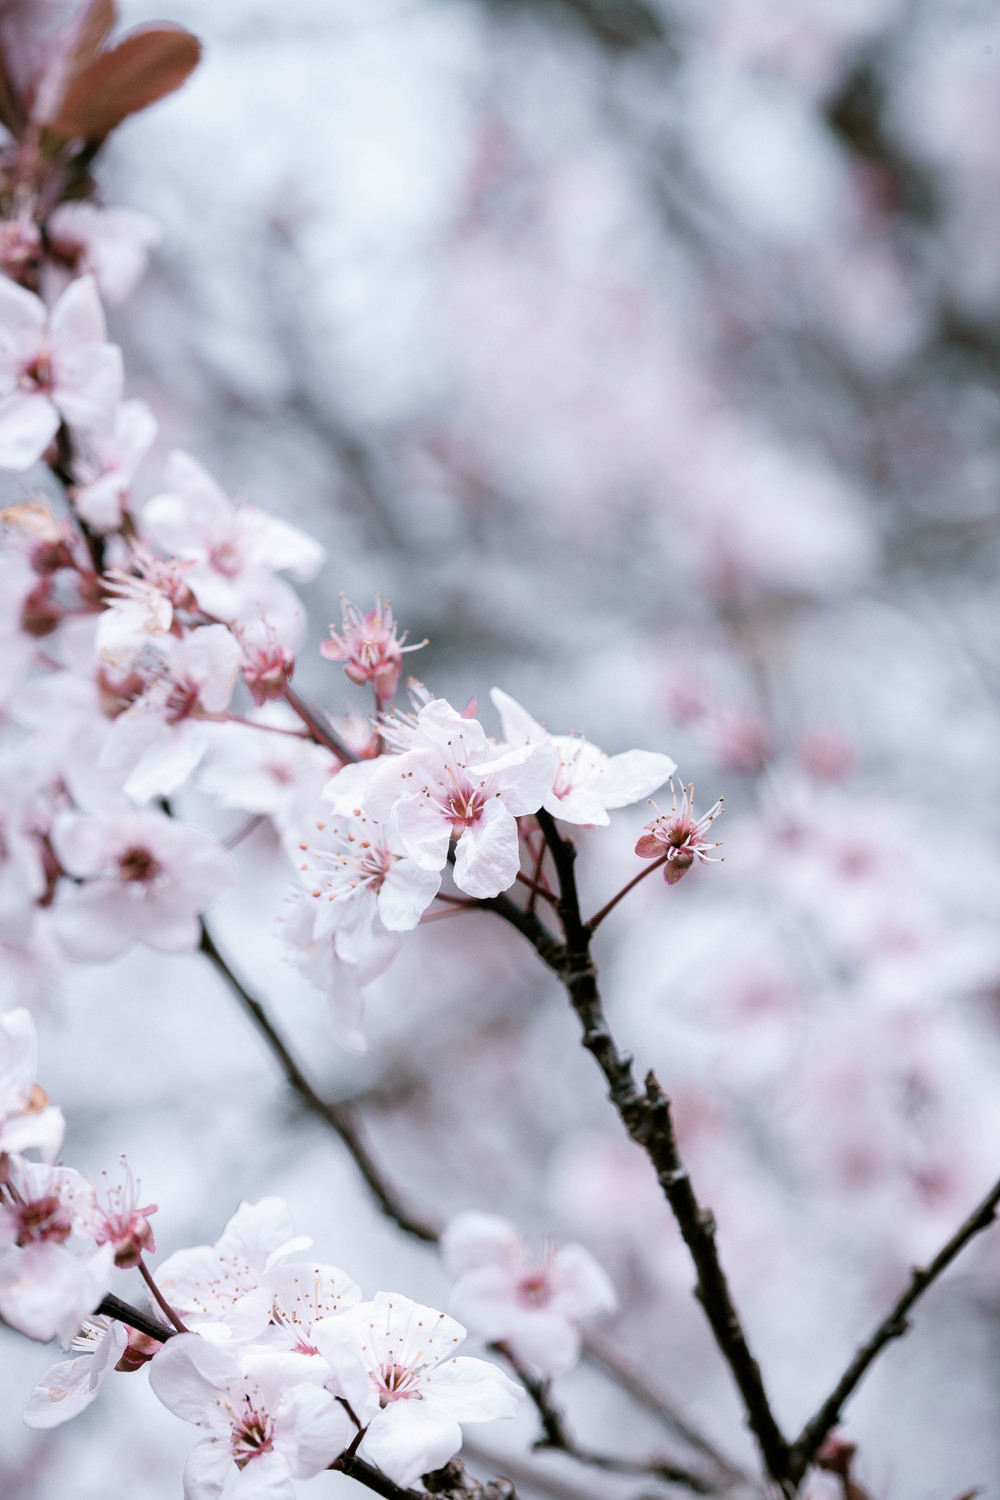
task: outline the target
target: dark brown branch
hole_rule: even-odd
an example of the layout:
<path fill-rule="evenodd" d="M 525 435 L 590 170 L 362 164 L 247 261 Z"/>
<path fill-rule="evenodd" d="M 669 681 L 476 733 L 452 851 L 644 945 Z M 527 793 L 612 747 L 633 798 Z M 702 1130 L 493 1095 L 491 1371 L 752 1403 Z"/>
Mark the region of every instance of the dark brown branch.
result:
<path fill-rule="evenodd" d="M 630 1056 L 619 1051 L 605 1015 L 590 949 L 590 934 L 581 916 L 574 869 L 575 847 L 561 836 L 551 815 L 542 810 L 536 815 L 552 857 L 559 881 L 559 913 L 567 941 L 561 946 L 544 926 L 505 897 L 483 903 L 504 916 L 533 943 L 543 960 L 560 978 L 581 1024 L 583 1045 L 592 1053 L 607 1081 L 611 1098 L 631 1138 L 645 1150 L 652 1163 L 696 1268 L 696 1291 L 717 1344 L 733 1375 L 768 1474 L 780 1484 L 789 1479 L 790 1449 L 773 1413 L 759 1369 L 736 1311 L 716 1247 L 714 1218 L 698 1201 L 680 1157 L 668 1101 L 651 1072 L 641 1092 L 635 1083 Z"/>
<path fill-rule="evenodd" d="M 568 1429 L 564 1412 L 552 1401 L 550 1381 L 533 1375 L 513 1354 L 503 1341 L 490 1346 L 508 1361 L 535 1407 L 542 1427 L 542 1437 L 533 1444 L 536 1450 L 557 1450 L 585 1465 L 609 1472 L 655 1477 L 684 1487 L 698 1494 L 710 1494 L 715 1488 L 709 1479 L 665 1458 L 634 1460 L 606 1454 L 579 1444 Z"/>
<path fill-rule="evenodd" d="M 202 921 L 200 950 L 209 960 L 243 1006 L 278 1062 L 288 1083 L 305 1106 L 333 1129 L 345 1145 L 381 1210 L 405 1232 L 425 1242 L 437 1243 L 437 1230 L 409 1213 L 383 1177 L 362 1136 L 349 1105 L 324 1099 L 315 1089 L 290 1051 L 261 1004 L 241 983 L 217 948 L 206 924 Z"/>
<path fill-rule="evenodd" d="M 177 1330 L 151 1316 L 114 1295 L 109 1293 L 103 1299 L 96 1310 L 96 1313 L 116 1320 L 160 1342 L 165 1342 L 174 1336 Z"/>
<path fill-rule="evenodd" d="M 893 1340 L 902 1336 L 908 1329 L 907 1315 L 915 1303 L 961 1252 L 967 1243 L 995 1220 L 1000 1202 L 1000 1180 L 942 1248 L 926 1268 L 914 1268 L 908 1287 L 870 1337 L 858 1350 L 831 1394 L 805 1426 L 791 1449 L 790 1477 L 795 1484 L 801 1479 L 820 1446 L 840 1419 L 842 1409 L 882 1350 Z"/>
<path fill-rule="evenodd" d="M 617 1385 L 656 1418 L 676 1437 L 710 1461 L 728 1481 L 749 1481 L 750 1476 L 733 1462 L 663 1396 L 650 1390 L 646 1381 L 616 1351 L 591 1337 L 584 1341 L 583 1358 Z"/>

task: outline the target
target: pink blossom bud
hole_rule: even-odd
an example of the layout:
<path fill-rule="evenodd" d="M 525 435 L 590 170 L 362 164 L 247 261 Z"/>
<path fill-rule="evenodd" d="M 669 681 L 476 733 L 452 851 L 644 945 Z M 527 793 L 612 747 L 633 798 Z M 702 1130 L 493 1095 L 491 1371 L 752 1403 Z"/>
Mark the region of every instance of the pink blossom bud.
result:
<path fill-rule="evenodd" d="M 699 819 L 695 820 L 693 813 L 693 785 L 683 788 L 680 804 L 671 779 L 672 807 L 670 814 L 662 814 L 654 802 L 658 816 L 646 826 L 634 849 L 639 857 L 664 859 L 664 879 L 671 885 L 676 884 L 697 859 L 702 862 L 714 862 L 707 850 L 719 846 L 708 842 L 704 834 L 722 810 L 722 797 Z"/>
<path fill-rule="evenodd" d="M 118 1372 L 131 1373 L 143 1368 L 163 1346 L 162 1342 L 134 1329 L 129 1329 L 127 1345 L 115 1368 Z"/>
<path fill-rule="evenodd" d="M 282 698 L 294 672 L 295 656 L 289 648 L 276 642 L 270 642 L 263 646 L 244 645 L 245 654 L 242 669 L 244 680 L 255 704 L 259 706 L 268 701 Z"/>
<path fill-rule="evenodd" d="M 42 578 L 26 597 L 22 606 L 21 627 L 26 634 L 38 638 L 51 634 L 62 620 L 64 612 L 57 604 L 52 596 L 52 580 L 50 575 Z"/>
<path fill-rule="evenodd" d="M 123 1155 L 121 1162 L 123 1181 L 119 1184 L 111 1186 L 105 1173 L 104 1197 L 98 1199 L 95 1207 L 92 1234 L 98 1245 L 109 1243 L 115 1246 L 115 1265 L 121 1268 L 131 1268 L 138 1264 L 144 1252 L 155 1253 L 156 1247 L 148 1218 L 157 1211 L 157 1205 L 138 1206 L 138 1197 L 141 1185 L 134 1178 Z"/>

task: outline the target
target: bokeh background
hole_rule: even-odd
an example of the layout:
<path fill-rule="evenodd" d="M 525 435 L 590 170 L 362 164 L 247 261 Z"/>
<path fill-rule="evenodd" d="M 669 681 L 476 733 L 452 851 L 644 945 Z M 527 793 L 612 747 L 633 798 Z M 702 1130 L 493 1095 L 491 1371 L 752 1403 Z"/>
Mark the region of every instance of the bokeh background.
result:
<path fill-rule="evenodd" d="M 112 320 L 130 383 L 158 412 L 162 436 L 139 482 L 152 495 L 168 448 L 192 450 L 223 482 L 321 536 L 331 560 L 306 593 L 312 629 L 296 682 L 337 711 L 366 703 L 316 651 L 343 590 L 365 608 L 379 588 L 425 650 L 408 664 L 459 706 L 498 683 L 556 732 L 579 729 L 613 753 L 636 745 L 673 754 L 704 807 L 725 793 L 724 863 L 696 870 L 673 890 L 651 879 L 605 924 L 598 947 L 616 1031 L 674 1095 L 685 1156 L 719 1223 L 722 1253 L 785 1426 L 798 1427 L 920 1258 L 934 1252 L 1000 1171 L 1000 466 L 1000 15 L 972 0 L 187 0 L 125 0 L 127 23 L 168 15 L 204 37 L 204 65 L 183 92 L 121 129 L 102 167 L 104 201 L 148 210 L 165 232 L 147 280 Z M 533 1237 L 581 1238 L 610 1270 L 623 1305 L 596 1333 L 701 1422 L 736 1460 L 753 1461 L 727 1375 L 698 1318 L 683 1250 L 645 1163 L 624 1140 L 562 996 L 515 934 L 483 914 L 427 926 L 368 994 L 369 1057 L 353 1058 L 333 1042 L 322 1000 L 286 961 L 277 926 L 289 872 L 266 824 L 240 845 L 241 885 L 215 917 L 221 943 L 274 1009 L 329 1092 L 356 1099 L 387 1170 L 417 1209 L 441 1217 L 469 1206 L 510 1215 Z M 442 1300 L 449 1284 L 434 1252 L 408 1242 L 372 1208 L 338 1142 L 297 1112 L 244 1019 L 202 961 L 134 953 L 110 967 L 53 972 L 6 958 L 7 999 L 39 1014 L 43 1081 L 71 1122 L 65 1158 L 96 1173 L 124 1151 L 154 1202 L 160 1251 L 215 1238 L 240 1198 L 283 1193 L 323 1259 L 341 1264 L 364 1286 Z M 950 1500 L 975 1487 L 1000 1496 L 1000 1233 L 993 1231 L 937 1287 L 853 1403 L 845 1431 L 859 1446 L 858 1476 L 877 1500 Z M 113 1380 L 79 1421 L 50 1435 L 22 1429 L 18 1412 L 52 1353 L 5 1333 L 0 1340 L 2 1500 L 176 1500 L 191 1433 L 149 1398 L 143 1375 Z M 476 1470 L 513 1474 L 523 1497 L 631 1499 L 668 1490 L 530 1454 L 532 1419 L 477 1436 Z M 637 1455 L 661 1445 L 655 1427 L 586 1365 L 559 1385 L 575 1427 L 595 1443 Z M 630 875 L 642 808 L 581 839 L 587 904 L 600 905 Z M 242 820 L 191 792 L 183 814 L 225 834 Z M 308 1492 L 345 1496 L 352 1482 L 327 1474 Z"/>

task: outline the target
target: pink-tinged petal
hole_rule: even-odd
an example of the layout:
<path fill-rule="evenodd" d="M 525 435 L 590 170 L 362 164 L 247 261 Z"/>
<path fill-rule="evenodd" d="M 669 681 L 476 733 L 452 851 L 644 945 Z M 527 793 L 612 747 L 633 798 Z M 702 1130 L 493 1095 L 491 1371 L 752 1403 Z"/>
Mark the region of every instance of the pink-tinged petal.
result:
<path fill-rule="evenodd" d="M 546 742 L 549 737 L 544 728 L 528 714 L 526 710 L 511 697 L 498 688 L 493 688 L 489 694 L 500 716 L 504 741 L 511 745 Z"/>
<path fill-rule="evenodd" d="M 71 1419 L 87 1407 L 96 1397 L 98 1388 L 91 1383 L 90 1374 L 95 1356 L 86 1354 L 53 1366 L 36 1386 L 24 1411 L 23 1420 L 28 1427 L 36 1429 L 52 1428 Z"/>
<path fill-rule="evenodd" d="M 643 858 L 656 858 L 667 852 L 666 845 L 648 832 L 639 837 L 634 850 L 635 854 Z"/>
<path fill-rule="evenodd" d="M 65 1348 L 82 1321 L 94 1311 L 110 1287 L 113 1268 L 114 1248 L 110 1243 L 89 1255 L 76 1255 L 59 1244 L 41 1243 L 11 1250 L 0 1262 L 0 1316 L 13 1327 L 33 1339 L 46 1343 L 58 1335 Z"/>
<path fill-rule="evenodd" d="M 578 826 L 607 826 L 610 822 L 602 793 L 587 787 L 574 787 L 561 797 L 552 790 L 546 797 L 542 806 L 555 817 Z"/>
<path fill-rule="evenodd" d="M 85 275 L 71 282 L 53 307 L 49 322 L 56 347 L 101 344 L 106 341 L 106 324 L 96 282 L 92 275 Z"/>
<path fill-rule="evenodd" d="M 64 1423 L 86 1408 L 95 1398 L 104 1380 L 124 1351 L 127 1344 L 127 1331 L 121 1323 L 112 1323 L 93 1353 L 59 1363 L 50 1369 L 34 1389 L 23 1416 L 24 1424 L 33 1429 L 47 1429 Z"/>
<path fill-rule="evenodd" d="M 483 755 L 488 748 L 487 738 L 479 722 L 473 719 L 465 719 L 444 699 L 436 698 L 426 704 L 417 715 L 417 739 L 424 739 L 437 748 L 449 748 L 460 761 L 467 761 Z"/>
<path fill-rule="evenodd" d="M 196 720 L 183 720 L 171 727 L 159 719 L 155 723 L 155 737 L 139 758 L 124 784 L 125 793 L 136 802 L 146 802 L 155 796 L 167 796 L 183 784 L 199 764 L 207 748 L 205 726 Z M 115 721 L 112 730 L 127 717 L 128 710 Z M 109 735 L 108 746 L 113 736 Z M 137 718 L 136 727 L 141 725 Z"/>
<path fill-rule="evenodd" d="M 276 1412 L 277 1448 L 286 1460 L 293 1476 L 301 1479 L 308 1478 L 327 1468 L 343 1451 L 355 1436 L 356 1428 L 341 1404 L 335 1401 L 330 1392 L 318 1386 L 302 1384 L 287 1389 Z"/>
<path fill-rule="evenodd" d="M 441 1247 L 446 1263 L 455 1275 L 488 1265 L 510 1265 L 518 1261 L 523 1241 L 514 1226 L 498 1216 L 470 1211 L 457 1215 L 447 1226 L 442 1236 Z"/>
<path fill-rule="evenodd" d="M 234 526 L 236 510 L 219 485 L 197 460 L 181 450 L 174 450 L 169 456 L 164 475 L 166 493 L 152 499 L 142 510 L 142 526 L 159 546 L 174 555 L 184 557 L 205 556 L 214 542 L 226 536 Z"/>
<path fill-rule="evenodd" d="M 238 1378 L 240 1371 L 238 1352 L 234 1349 L 211 1342 L 194 1333 L 184 1333 L 171 1338 L 153 1357 L 149 1371 L 150 1388 L 165 1407 L 183 1420 L 221 1431 L 229 1431 L 229 1419 L 220 1411 L 212 1421 L 215 1398 L 225 1384 Z"/>
<path fill-rule="evenodd" d="M 396 821 L 398 833 L 404 850 L 420 868 L 429 871 L 441 871 L 446 863 L 451 833 L 451 827 L 429 800 L 420 795 L 403 797 L 396 805 Z M 371 794 L 376 791 L 376 779 L 372 778 Z"/>
<path fill-rule="evenodd" d="M 371 1423 L 358 1452 L 400 1486 L 407 1488 L 423 1474 L 439 1468 L 461 1448 L 462 1434 L 459 1422 L 444 1410 L 435 1410 L 425 1401 L 396 1401 L 385 1408 Z"/>
<path fill-rule="evenodd" d="M 390 771 L 398 769 L 398 763 L 401 757 L 385 757 L 374 760 L 362 761 L 344 766 L 326 782 L 320 794 L 322 801 L 329 804 L 335 812 L 343 816 L 348 816 L 361 807 L 366 797 L 374 775 L 385 768 Z M 394 795 L 390 794 L 393 802 L 399 794 L 397 790 Z"/>
<path fill-rule="evenodd" d="M 337 957 L 356 970 L 357 983 L 362 986 L 369 983 L 387 970 L 398 955 L 401 944 L 399 936 L 386 930 L 378 917 L 374 898 L 369 897 L 363 901 L 346 905 L 344 909 L 350 915 L 334 931 L 334 944 Z"/>
<path fill-rule="evenodd" d="M 47 311 L 42 299 L 5 277 L 0 282 L 0 340 L 5 348 L 30 348 L 39 341 L 48 319 Z"/>
<path fill-rule="evenodd" d="M 266 1285 L 273 1302 L 286 1319 L 290 1319 L 289 1332 L 306 1337 L 314 1324 L 362 1302 L 361 1288 L 341 1269 L 331 1265 L 308 1263 L 275 1265 L 266 1274 Z"/>
<path fill-rule="evenodd" d="M 41 457 L 59 428 L 59 413 L 51 400 L 40 392 L 14 391 L 0 400 L 0 468 L 19 472 L 28 468 Z"/>
<path fill-rule="evenodd" d="M 73 877 L 82 878 L 104 871 L 115 859 L 122 846 L 122 837 L 113 823 L 79 813 L 68 812 L 59 815 L 54 822 L 51 833 L 52 847 L 62 868 Z"/>
<path fill-rule="evenodd" d="M 266 512 L 251 506 L 238 513 L 240 529 L 251 563 L 279 571 L 288 571 L 297 581 L 308 581 L 316 576 L 326 559 L 326 550 L 319 542 L 300 529 Z"/>
<path fill-rule="evenodd" d="M 197 948 L 201 933 L 200 924 L 191 904 L 181 892 L 149 890 L 143 899 L 133 903 L 132 929 L 134 938 L 157 951 L 172 953 L 192 952 Z"/>
<path fill-rule="evenodd" d="M 117 529 L 121 524 L 124 504 L 128 491 L 128 483 L 121 471 L 110 471 L 89 484 L 76 487 L 72 505 L 76 513 L 95 530 L 105 532 Z"/>
<path fill-rule="evenodd" d="M 359 805 L 371 817 L 380 823 L 387 824 L 395 808 L 402 803 L 400 799 L 415 800 L 423 785 L 426 766 L 423 756 L 418 752 L 410 751 L 400 755 L 385 755 L 376 760 L 363 785 L 361 775 L 352 767 L 348 767 L 334 778 L 329 799 L 339 811 L 350 812 Z M 353 772 L 343 798 L 336 790 L 337 784 L 349 770 Z M 355 802 L 353 798 L 357 790 L 363 791 L 363 799 Z"/>
<path fill-rule="evenodd" d="M 454 875 L 456 886 L 478 899 L 490 898 L 509 888 L 515 881 L 520 863 L 520 854 L 517 825 L 514 818 L 498 796 L 487 802 L 479 819 L 463 833 L 457 844 Z"/>
<path fill-rule="evenodd" d="M 441 873 L 421 869 L 413 860 L 402 858 L 393 865 L 386 876 L 378 895 L 378 912 L 384 927 L 393 932 L 412 930 L 419 922 L 421 916 L 434 899 L 441 884 Z"/>
<path fill-rule="evenodd" d="M 0 1125 L 0 1154 L 23 1153 L 31 1149 L 38 1150 L 45 1162 L 53 1162 L 60 1152 L 65 1132 L 65 1120 L 62 1112 L 58 1107 L 50 1105 L 42 1110 L 18 1116 Z"/>
<path fill-rule="evenodd" d="M 496 1366 L 486 1361 L 459 1355 L 443 1363 L 435 1370 L 425 1390 L 425 1401 L 461 1422 L 480 1422 L 513 1417 L 524 1394 L 523 1389 L 508 1377 Z"/>
<path fill-rule="evenodd" d="M 59 356 L 53 399 L 66 421 L 75 428 L 86 431 L 109 430 L 122 397 L 124 375 L 121 352 L 115 345 L 101 344 L 67 351 Z"/>
<path fill-rule="evenodd" d="M 578 1330 L 568 1318 L 548 1309 L 541 1309 L 535 1312 L 522 1310 L 502 1335 L 520 1361 L 547 1375 L 562 1374 L 573 1368 L 579 1361 L 582 1340 Z"/>
<path fill-rule="evenodd" d="M 238 1474 L 230 1490 L 231 1500 L 295 1500 L 295 1488 L 286 1458 L 279 1452 L 268 1452 L 252 1458 Z"/>
<path fill-rule="evenodd" d="M 362 1425 L 369 1423 L 380 1411 L 378 1396 L 360 1352 L 364 1324 L 357 1310 L 372 1306 L 362 1303 L 333 1318 L 322 1319 L 312 1325 L 311 1342 L 330 1367 L 332 1374 L 328 1384 L 331 1391 L 348 1401 Z"/>
<path fill-rule="evenodd" d="M 549 742 L 518 749 L 490 765 L 483 764 L 476 768 L 479 775 L 494 773 L 505 804 L 515 817 L 537 812 L 551 790 L 558 766 L 558 753 L 555 746 Z"/>
<path fill-rule="evenodd" d="M 233 1467 L 233 1461 L 230 1444 L 227 1438 L 221 1436 L 208 1438 L 197 1444 L 186 1461 L 183 1480 L 183 1500 L 217 1500 Z"/>
<path fill-rule="evenodd" d="M 559 1309 L 575 1320 L 614 1310 L 618 1304 L 618 1298 L 610 1278 L 593 1256 L 581 1245 L 572 1243 L 564 1246 L 556 1253 L 551 1264 L 550 1279 L 556 1294 L 555 1299 Z"/>
<path fill-rule="evenodd" d="M 632 750 L 609 758 L 601 780 L 600 790 L 605 806 L 610 809 L 622 808 L 648 797 L 666 782 L 677 771 L 676 763 L 668 756 L 655 752 Z"/>
<path fill-rule="evenodd" d="M 223 1258 L 235 1254 L 244 1260 L 260 1274 L 277 1262 L 277 1257 L 284 1257 L 303 1245 L 295 1233 L 294 1223 L 285 1200 L 276 1196 L 268 1196 L 254 1203 L 243 1201 L 227 1223 L 216 1248 Z"/>
<path fill-rule="evenodd" d="M 29 1011 L 22 1006 L 0 1015 L 0 1116 L 27 1109 L 37 1074 L 37 1040 L 34 1020 Z"/>
<path fill-rule="evenodd" d="M 124 952 L 134 941 L 132 904 L 118 880 L 96 880 L 61 891 L 52 911 L 51 926 L 58 945 L 66 956 L 78 962 L 106 962 Z"/>

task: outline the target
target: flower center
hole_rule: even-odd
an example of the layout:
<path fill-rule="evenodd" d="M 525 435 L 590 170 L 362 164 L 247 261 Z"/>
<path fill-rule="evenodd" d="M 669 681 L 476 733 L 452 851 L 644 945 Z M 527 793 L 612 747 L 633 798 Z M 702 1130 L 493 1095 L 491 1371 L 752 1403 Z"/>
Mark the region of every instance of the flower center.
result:
<path fill-rule="evenodd" d="M 140 846 L 136 846 L 127 850 L 119 859 L 118 864 L 119 878 L 124 881 L 134 883 L 146 883 L 155 879 L 160 874 L 160 865 L 148 849 Z"/>
<path fill-rule="evenodd" d="M 552 1296 L 552 1290 L 544 1271 L 538 1271 L 523 1278 L 518 1285 L 518 1297 L 522 1304 L 528 1307 L 535 1308 L 547 1305 Z"/>
<path fill-rule="evenodd" d="M 33 1243 L 50 1242 L 61 1243 L 68 1239 L 72 1231 L 71 1221 L 57 1195 L 51 1194 L 35 1200 L 30 1200 L 14 1205 L 13 1209 L 18 1221 L 17 1243 L 21 1246 Z"/>
<path fill-rule="evenodd" d="M 472 788 L 466 784 L 451 795 L 446 804 L 445 813 L 453 828 L 453 836 L 458 836 L 480 819 L 486 802 L 486 798 L 481 788 Z"/>
<path fill-rule="evenodd" d="M 243 561 L 237 542 L 232 539 L 226 539 L 217 543 L 209 551 L 209 561 L 213 569 L 227 578 L 237 578 L 242 571 Z"/>
<path fill-rule="evenodd" d="M 378 1388 L 380 1407 L 384 1409 L 390 1403 L 401 1400 L 422 1399 L 421 1393 L 417 1388 L 418 1377 L 414 1368 L 393 1363 L 389 1363 L 382 1366 L 375 1375 L 375 1383 Z"/>
<path fill-rule="evenodd" d="M 234 1426 L 231 1443 L 234 1461 L 241 1470 L 254 1458 L 273 1450 L 274 1424 L 273 1420 L 267 1413 L 258 1411 L 249 1403 L 251 1398 L 247 1397 L 248 1408 L 238 1425 Z"/>
<path fill-rule="evenodd" d="M 27 363 L 22 368 L 19 381 L 20 386 L 25 389 L 46 393 L 52 390 L 55 384 L 55 373 L 51 357 L 46 351 L 40 351 Z"/>

